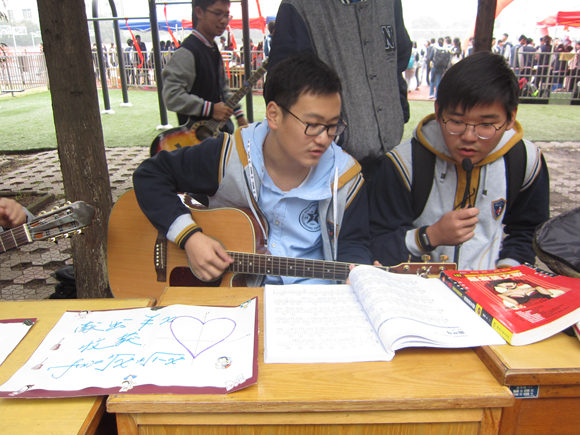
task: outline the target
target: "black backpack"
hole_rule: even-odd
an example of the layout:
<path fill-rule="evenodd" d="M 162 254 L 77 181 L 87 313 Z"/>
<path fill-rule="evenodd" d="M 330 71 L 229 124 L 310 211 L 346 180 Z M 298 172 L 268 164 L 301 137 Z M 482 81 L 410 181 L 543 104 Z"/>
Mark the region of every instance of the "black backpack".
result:
<path fill-rule="evenodd" d="M 449 64 L 450 60 L 450 53 L 442 47 L 438 47 L 434 48 L 434 53 L 433 64 L 435 68 L 447 68 Z"/>
<path fill-rule="evenodd" d="M 417 219 L 423 212 L 432 188 L 435 166 L 435 162 L 436 156 L 419 142 L 416 138 L 412 138 L 412 171 L 413 169 L 411 190 L 412 198 L 412 207 L 414 215 L 414 219 Z M 507 202 L 506 213 L 507 213 L 518 195 L 525 178 L 526 165 L 527 157 L 524 143 L 521 139 L 504 155 L 507 177 Z"/>

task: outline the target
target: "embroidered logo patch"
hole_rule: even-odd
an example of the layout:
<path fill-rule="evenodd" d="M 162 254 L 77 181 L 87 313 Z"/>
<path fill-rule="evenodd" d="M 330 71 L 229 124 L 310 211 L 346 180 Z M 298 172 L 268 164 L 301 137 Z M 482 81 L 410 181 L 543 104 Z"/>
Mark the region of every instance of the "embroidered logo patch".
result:
<path fill-rule="evenodd" d="M 299 220 L 302 227 L 306 230 L 311 232 L 315 232 L 320 231 L 321 225 L 320 227 L 318 208 L 318 202 L 312 202 L 300 213 Z"/>
<path fill-rule="evenodd" d="M 493 201 L 492 204 L 492 215 L 497 221 L 502 214 L 505 208 L 506 203 L 506 199 L 499 199 L 501 200 Z"/>
<path fill-rule="evenodd" d="M 392 25 L 382 25 L 381 28 L 384 37 L 385 47 L 385 51 L 389 52 L 391 51 L 395 51 L 396 47 L 395 40 L 395 32 Z"/>

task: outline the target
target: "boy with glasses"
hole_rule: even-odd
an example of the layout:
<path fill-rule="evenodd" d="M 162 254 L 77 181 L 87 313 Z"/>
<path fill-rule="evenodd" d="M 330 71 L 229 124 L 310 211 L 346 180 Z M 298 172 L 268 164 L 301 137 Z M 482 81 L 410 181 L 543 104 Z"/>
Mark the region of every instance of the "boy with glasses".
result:
<path fill-rule="evenodd" d="M 270 71 L 265 85 L 266 119 L 237 130 L 234 135 L 225 134 L 207 139 L 198 145 L 169 152 L 163 151 L 142 163 L 133 178 L 137 199 L 142 210 L 157 229 L 186 251 L 193 270 L 198 278 L 209 280 L 219 277 L 232 261 L 220 243 L 204 234 L 176 193 L 185 192 L 208 195 L 210 208 L 223 207 L 249 208 L 254 216 L 264 218 L 263 232 L 266 238 L 264 248 L 275 256 L 338 261 L 352 263 L 370 263 L 367 198 L 359 164 L 334 143 L 334 138 L 347 128 L 340 116 L 342 86 L 337 74 L 314 55 L 306 53 L 283 61 Z M 286 283 L 305 282 L 299 278 L 267 276 L 264 283 Z M 263 285 L 262 277 L 256 277 L 250 285 Z"/>
<path fill-rule="evenodd" d="M 523 129 L 516 119 L 519 89 L 516 77 L 503 57 L 489 52 L 482 52 L 467 57 L 450 68 L 442 79 L 435 104 L 435 113 L 422 120 L 414 131 L 414 137 L 389 152 L 379 171 L 369 199 L 371 234 L 373 257 L 385 265 L 394 265 L 412 258 L 416 262 L 426 253 L 435 261 L 439 261 L 442 255 L 458 262 L 458 270 L 482 270 L 535 262 L 532 240 L 535 227 L 549 218 L 549 176 L 545 162 L 539 150 L 530 142 L 523 139 Z"/>
<path fill-rule="evenodd" d="M 194 29 L 191 35 L 184 40 L 179 49 L 174 52 L 163 71 L 163 99 L 168 109 L 177 113 L 179 125 L 186 124 L 190 118 L 195 122 L 211 119 L 218 121 L 227 121 L 222 130 L 233 134 L 234 126 L 229 117 L 235 115 L 239 126 L 247 125 L 240 103 L 233 110 L 225 104 L 231 95 L 223 66 L 223 61 L 218 46 L 213 39 L 223 34 L 231 18 L 229 0 L 195 0 L 193 12 Z"/>

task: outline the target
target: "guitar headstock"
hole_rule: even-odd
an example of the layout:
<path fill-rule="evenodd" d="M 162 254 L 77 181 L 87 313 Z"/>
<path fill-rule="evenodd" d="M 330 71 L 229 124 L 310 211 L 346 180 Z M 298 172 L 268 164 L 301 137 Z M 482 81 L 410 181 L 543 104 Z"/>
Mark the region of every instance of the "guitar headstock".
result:
<path fill-rule="evenodd" d="M 42 214 L 34 218 L 28 225 L 28 229 L 34 241 L 47 240 L 53 240 L 59 237 L 66 237 L 73 233 L 80 233 L 80 230 L 90 225 L 95 215 L 95 211 L 93 207 L 80 200 Z"/>
<path fill-rule="evenodd" d="M 443 271 L 458 269 L 455 263 L 441 262 L 407 262 L 394 266 L 390 266 L 385 269 L 389 272 L 395 273 L 416 274 L 422 276 L 438 276 Z"/>

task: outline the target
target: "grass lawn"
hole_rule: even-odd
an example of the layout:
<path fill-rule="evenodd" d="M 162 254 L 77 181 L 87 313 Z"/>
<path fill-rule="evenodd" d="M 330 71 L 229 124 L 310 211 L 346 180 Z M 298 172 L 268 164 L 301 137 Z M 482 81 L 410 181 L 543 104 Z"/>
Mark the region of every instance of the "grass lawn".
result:
<path fill-rule="evenodd" d="M 46 91 L 17 94 L 14 98 L 8 94 L 0 97 L 0 153 L 52 149 L 56 149 L 56 137 L 54 128 L 50 93 Z M 130 147 L 139 146 L 148 147 L 157 134 L 156 127 L 161 124 L 156 91 L 139 90 L 129 91 L 129 97 L 132 107 L 118 107 L 122 101 L 122 94 L 120 90 L 109 90 L 110 104 L 115 114 L 101 116 L 106 147 Z M 531 105 L 525 104 L 519 106 L 518 119 L 524 127 L 526 138 L 535 141 L 580 141 L 580 106 L 558 105 Z M 433 102 L 411 101 L 411 120 L 405 125 L 404 138 L 409 138 L 418 121 L 433 111 Z M 253 99 L 254 107 L 254 120 L 262 120 L 265 112 L 264 102 L 261 94 L 256 94 Z M 177 127 L 177 118 L 174 113 L 168 112 L 169 123 Z M 99 90 L 99 103 L 101 110 L 105 107 Z"/>

